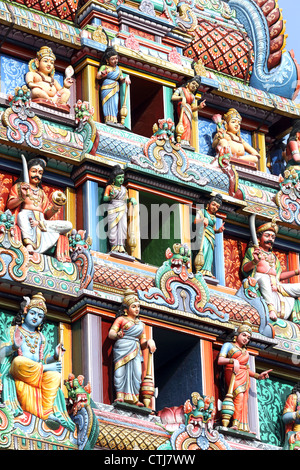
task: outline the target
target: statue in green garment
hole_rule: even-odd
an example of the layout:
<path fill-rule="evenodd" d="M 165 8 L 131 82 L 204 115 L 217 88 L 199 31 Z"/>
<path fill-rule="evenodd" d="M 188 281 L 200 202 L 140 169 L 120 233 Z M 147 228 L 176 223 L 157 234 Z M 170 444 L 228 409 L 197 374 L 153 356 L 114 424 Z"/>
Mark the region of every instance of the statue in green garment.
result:
<path fill-rule="evenodd" d="M 216 215 L 222 203 L 222 196 L 218 194 L 210 199 L 204 211 L 198 210 L 194 222 L 196 224 L 203 227 L 203 230 L 199 229 L 200 248 L 195 261 L 196 272 L 200 272 L 205 276 L 214 278 L 215 277 L 212 272 L 213 257 L 215 245 L 215 235 L 223 232 L 225 228 L 224 222 L 219 229 L 216 229 Z"/>

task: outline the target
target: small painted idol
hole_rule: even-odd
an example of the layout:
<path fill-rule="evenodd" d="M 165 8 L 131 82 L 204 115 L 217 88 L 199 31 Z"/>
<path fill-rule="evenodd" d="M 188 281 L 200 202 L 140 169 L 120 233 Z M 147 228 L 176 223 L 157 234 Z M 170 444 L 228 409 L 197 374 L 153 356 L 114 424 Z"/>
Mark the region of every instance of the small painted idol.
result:
<path fill-rule="evenodd" d="M 232 391 L 234 410 L 232 418 L 232 429 L 246 432 L 250 432 L 248 421 L 248 401 L 250 385 L 250 377 L 260 380 L 268 379 L 270 370 L 266 371 L 259 374 L 252 371 L 249 365 L 249 353 L 247 347 L 252 335 L 252 330 L 251 325 L 247 322 L 245 322 L 237 328 L 233 341 L 225 343 L 221 349 L 218 360 L 218 364 L 225 367 L 225 380 L 228 388 L 233 383 Z"/>
<path fill-rule="evenodd" d="M 219 227 L 221 228 L 216 229 L 216 215 L 222 203 L 222 197 L 219 193 L 210 199 L 204 211 L 197 211 L 194 223 L 197 224 L 203 220 L 205 229 L 202 240 L 200 240 L 200 244 L 204 261 L 204 263 L 201 268 L 200 271 L 204 276 L 213 277 L 212 271 L 213 257 L 215 245 L 215 234 L 222 233 L 225 229 L 225 222 Z"/>
<path fill-rule="evenodd" d="M 32 101 L 47 101 L 57 105 L 66 105 L 70 97 L 70 89 L 73 83 L 73 79 L 71 78 L 74 72 L 73 68 L 71 66 L 67 67 L 65 74 L 66 74 L 63 85 L 62 87 L 54 77 L 55 71 L 54 65 L 56 58 L 50 47 L 44 45 L 37 53 L 37 57 L 29 62 L 29 71 L 26 75 L 25 80 L 28 87 L 31 91 L 31 97 Z"/>
<path fill-rule="evenodd" d="M 113 166 L 113 168 L 104 193 L 103 201 L 108 203 L 108 235 L 111 251 L 123 253 L 127 253 L 125 248 L 127 237 L 127 209 L 128 203 L 136 206 L 136 202 L 134 198 L 128 198 L 128 194 L 127 189 L 123 186 L 124 178 L 124 170 L 119 165 Z"/>
<path fill-rule="evenodd" d="M 293 166 L 299 175 L 300 172 L 300 119 L 297 119 L 294 124 L 287 143 L 286 152 L 287 169 L 292 166 L 292 168 Z"/>
<path fill-rule="evenodd" d="M 30 297 L 24 297 L 20 310 L 13 320 L 11 328 L 6 332 L 0 347 L 1 370 L 3 385 L 3 401 L 10 408 L 15 416 L 22 415 L 24 410 L 44 420 L 52 428 L 58 428 L 61 423 L 59 417 L 63 414 L 67 417 L 66 408 L 55 404 L 55 400 L 60 388 L 61 380 L 62 363 L 60 357 L 64 354 L 65 350 L 62 343 L 58 344 L 53 353 L 49 355 L 49 348 L 45 337 L 42 332 L 46 317 L 47 309 L 44 297 L 40 292 Z"/>
<path fill-rule="evenodd" d="M 104 52 L 99 70 L 96 78 L 101 81 L 101 99 L 102 107 L 105 123 L 118 123 L 119 96 L 120 84 L 130 85 L 130 76 L 124 77 L 118 65 L 118 53 L 113 47 L 109 46 Z"/>
<path fill-rule="evenodd" d="M 113 348 L 114 374 L 114 383 L 116 394 L 116 401 L 129 403 L 139 406 L 144 406 L 139 397 L 142 378 L 142 366 L 143 358 L 142 351 L 148 348 L 150 353 L 154 353 L 156 349 L 155 342 L 151 339 L 146 339 L 144 323 L 139 319 L 140 307 L 139 299 L 134 291 L 127 289 L 124 294 L 123 303 L 109 332 L 109 338 L 115 341 Z"/>
<path fill-rule="evenodd" d="M 223 116 L 223 120 L 218 123 L 217 133 L 214 138 L 212 146 L 216 149 L 221 148 L 230 148 L 232 156 L 244 162 L 252 162 L 257 163 L 260 157 L 259 153 L 249 144 L 244 140 L 242 138 L 240 133 L 241 127 L 242 117 L 236 109 L 232 108 Z M 223 123 L 225 127 L 221 127 Z"/>
<path fill-rule="evenodd" d="M 197 100 L 194 98 L 201 83 L 201 76 L 195 76 L 187 81 L 185 85 L 176 89 L 173 94 L 171 100 L 177 106 L 178 124 L 176 130 L 177 137 L 177 141 L 183 143 L 181 144 L 191 146 L 193 113 L 205 107 L 205 100 L 200 102 L 200 104 L 197 104 Z"/>
<path fill-rule="evenodd" d="M 283 411 L 282 419 L 285 426 L 285 439 L 284 450 L 299 450 L 300 442 L 300 382 L 298 382 L 293 388 L 287 398 L 285 404 Z"/>
<path fill-rule="evenodd" d="M 273 251 L 273 248 L 279 228 L 275 222 L 267 222 L 256 229 L 259 247 L 253 246 L 249 247 L 245 254 L 242 264 L 242 272 L 245 277 L 251 276 L 256 280 L 258 285 L 260 294 L 267 304 L 270 320 L 275 321 L 279 318 L 287 320 L 291 317 L 292 322 L 299 323 L 300 313 L 300 283 L 283 283 L 287 280 L 300 274 L 298 270 L 283 271 L 279 260 Z"/>
<path fill-rule="evenodd" d="M 12 211 L 15 217 L 17 227 L 20 232 L 23 243 L 30 254 L 37 253 L 44 253 L 56 245 L 56 257 L 61 261 L 70 261 L 69 252 L 69 244 L 68 239 L 65 235 L 73 228 L 71 222 L 60 220 L 51 220 L 66 201 L 65 195 L 60 191 L 53 192 L 52 201 L 49 200 L 41 185 L 41 183 L 46 164 L 45 160 L 41 158 L 32 158 L 28 163 L 24 161 L 23 174 L 11 189 L 7 203 L 7 208 Z M 28 182 L 24 182 L 24 172 L 28 173 Z"/>

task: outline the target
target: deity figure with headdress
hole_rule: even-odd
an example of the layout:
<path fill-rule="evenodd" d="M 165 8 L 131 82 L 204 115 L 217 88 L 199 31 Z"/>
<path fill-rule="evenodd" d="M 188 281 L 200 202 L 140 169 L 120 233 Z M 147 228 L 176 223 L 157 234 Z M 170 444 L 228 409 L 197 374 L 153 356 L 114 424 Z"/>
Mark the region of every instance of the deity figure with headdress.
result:
<path fill-rule="evenodd" d="M 52 354 L 47 340 L 42 331 L 46 320 L 47 308 L 43 293 L 37 293 L 30 298 L 25 296 L 19 310 L 12 322 L 10 329 L 4 333 L 0 347 L 0 354 L 1 364 L 0 369 L 3 386 L 2 398 L 4 402 L 12 411 L 15 416 L 22 415 L 24 411 L 32 414 L 45 421 L 48 427 L 56 430 L 62 424 L 66 426 L 70 425 L 70 420 L 67 414 L 63 392 L 60 388 L 62 365 L 61 358 L 65 351 L 62 343 L 58 344 Z"/>
<path fill-rule="evenodd" d="M 231 152 L 231 156 L 236 158 L 242 162 L 250 162 L 257 163 L 260 157 L 259 153 L 240 136 L 242 117 L 236 109 L 232 108 L 223 116 L 223 120 L 220 115 L 214 115 L 214 121 L 217 125 L 217 132 L 213 140 L 212 146 L 218 151 L 229 148 Z"/>
<path fill-rule="evenodd" d="M 66 68 L 63 86 L 60 85 L 58 81 L 54 78 L 55 72 L 55 66 L 56 57 L 53 52 L 52 49 L 47 46 L 43 46 L 37 53 L 36 58 L 31 60 L 29 63 L 29 71 L 26 75 L 25 79 L 28 87 L 31 91 L 31 100 L 45 104 L 50 103 L 60 106 L 66 105 L 70 97 L 70 89 L 73 83 L 72 75 L 75 73 L 71 65 Z"/>

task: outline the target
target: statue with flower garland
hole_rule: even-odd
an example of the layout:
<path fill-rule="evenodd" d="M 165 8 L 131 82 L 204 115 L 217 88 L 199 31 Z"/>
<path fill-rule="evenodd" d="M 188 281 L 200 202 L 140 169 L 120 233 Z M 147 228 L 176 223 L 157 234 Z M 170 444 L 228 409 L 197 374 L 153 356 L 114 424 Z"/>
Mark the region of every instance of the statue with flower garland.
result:
<path fill-rule="evenodd" d="M 58 429 L 61 425 L 74 432 L 75 425 L 68 415 L 63 393 L 60 387 L 62 366 L 61 358 L 65 351 L 62 342 L 57 345 L 55 350 L 51 352 L 46 338 L 42 332 L 47 312 L 45 300 L 41 293 L 37 293 L 30 298 L 25 296 L 18 312 L 12 322 L 10 330 L 4 332 L 0 349 L 0 359 L 1 363 L 0 370 L 3 388 L 2 395 L 2 401 L 12 412 L 15 417 L 27 412 L 43 420 L 50 429 Z"/>

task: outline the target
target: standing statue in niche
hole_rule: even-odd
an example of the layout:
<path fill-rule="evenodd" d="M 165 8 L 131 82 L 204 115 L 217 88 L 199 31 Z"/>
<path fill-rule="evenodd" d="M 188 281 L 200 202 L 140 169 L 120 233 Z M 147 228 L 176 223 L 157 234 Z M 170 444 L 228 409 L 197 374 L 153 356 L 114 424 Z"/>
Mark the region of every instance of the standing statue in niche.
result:
<path fill-rule="evenodd" d="M 176 89 L 172 96 L 171 101 L 177 105 L 178 124 L 176 128 L 176 132 L 177 142 L 190 147 L 191 143 L 192 129 L 193 113 L 205 107 L 205 100 L 200 102 L 198 105 L 195 96 L 201 84 L 201 76 L 195 76 L 187 81 L 185 85 Z"/>
<path fill-rule="evenodd" d="M 298 174 L 299 179 L 300 165 L 300 119 L 297 119 L 294 124 L 287 143 L 286 152 L 287 169 L 290 167 L 294 167 L 294 168 Z"/>
<path fill-rule="evenodd" d="M 156 348 L 155 342 L 151 339 L 147 340 L 144 330 L 146 326 L 139 320 L 140 304 L 138 297 L 134 292 L 129 289 L 125 291 L 122 305 L 108 334 L 109 338 L 115 341 L 113 348 L 114 374 L 114 384 L 116 392 L 116 402 L 124 402 L 140 406 L 145 406 L 139 399 L 142 377 L 142 363 L 143 361 L 142 350 L 148 348 L 151 354 L 155 352 Z"/>
<path fill-rule="evenodd" d="M 284 450 L 299 450 L 300 446 L 300 381 L 294 387 L 291 392 L 286 401 L 283 412 L 282 419 L 285 426 L 285 439 Z"/>
<path fill-rule="evenodd" d="M 124 77 L 118 65 L 118 53 L 113 47 L 109 46 L 104 52 L 99 70 L 96 78 L 101 81 L 101 99 L 102 107 L 105 123 L 118 124 L 119 94 L 120 88 L 119 84 L 123 84 L 125 81 L 126 89 L 124 103 L 121 110 L 121 123 L 123 123 L 127 113 L 126 106 L 126 92 L 131 82 L 129 76 Z"/>
<path fill-rule="evenodd" d="M 68 239 L 65 235 L 72 229 L 72 225 L 69 221 L 54 220 L 50 220 L 61 208 L 66 202 L 66 196 L 60 191 L 55 191 L 52 196 L 52 201 L 50 202 L 46 194 L 42 188 L 41 183 L 46 164 L 42 158 L 33 158 L 27 163 L 22 155 L 23 163 L 23 174 L 20 179 L 11 189 L 7 203 L 7 208 L 13 212 L 23 243 L 30 254 L 37 253 L 45 253 L 56 245 L 56 256 L 59 261 L 70 261 L 69 252 L 69 244 Z"/>
<path fill-rule="evenodd" d="M 203 223 L 204 229 L 200 235 L 200 249 L 195 261 L 196 272 L 201 272 L 204 276 L 215 277 L 212 273 L 213 256 L 215 245 L 215 234 L 222 233 L 225 229 L 225 223 L 223 223 L 219 229 L 216 229 L 216 214 L 222 203 L 222 196 L 219 194 L 211 198 L 203 212 L 201 211 L 197 211 L 194 223 L 196 224 Z"/>
<path fill-rule="evenodd" d="M 61 106 L 66 105 L 70 97 L 70 89 L 73 83 L 72 77 L 74 73 L 72 66 L 68 66 L 65 71 L 65 76 L 63 86 L 63 88 L 54 77 L 55 71 L 54 65 L 56 58 L 51 49 L 47 46 L 43 46 L 37 53 L 37 57 L 29 62 L 29 71 L 26 75 L 25 80 L 28 87 L 31 91 L 31 97 L 32 101 L 39 102 L 43 104 L 51 104 Z"/>
<path fill-rule="evenodd" d="M 258 245 L 249 247 L 245 255 L 242 265 L 242 271 L 245 277 L 253 277 L 257 282 L 260 294 L 265 301 L 268 307 L 270 320 L 275 321 L 279 318 L 286 320 L 292 315 L 292 320 L 296 323 L 300 323 L 300 283 L 289 283 L 283 284 L 281 281 L 287 280 L 299 274 L 298 270 L 282 272 L 279 260 L 273 252 L 273 247 L 278 231 L 278 226 L 273 221 L 259 226 L 256 231 L 258 239 Z"/>
<path fill-rule="evenodd" d="M 126 253 L 126 249 L 125 249 L 127 237 L 127 215 L 128 209 L 127 210 L 128 203 L 136 206 L 136 202 L 134 198 L 128 198 L 128 194 L 127 189 L 123 186 L 124 178 L 124 171 L 119 165 L 113 166 L 113 168 L 104 193 L 103 201 L 108 203 L 108 237 L 112 252 Z"/>
<path fill-rule="evenodd" d="M 24 411 L 28 412 L 44 420 L 50 429 L 57 429 L 61 424 L 65 425 L 70 422 L 66 410 L 64 396 L 60 388 L 62 365 L 61 358 L 65 350 L 60 341 L 52 355 L 45 337 L 42 333 L 43 326 L 46 318 L 47 309 L 44 297 L 40 292 L 30 297 L 24 297 L 20 310 L 13 320 L 10 330 L 6 331 L 4 341 L 0 344 L 1 373 L 3 384 L 3 401 L 12 411 L 15 416 L 22 415 Z"/>
<path fill-rule="evenodd" d="M 222 347 L 218 359 L 218 365 L 225 366 L 225 381 L 228 388 L 228 392 L 223 403 L 222 409 L 223 421 L 223 425 L 227 426 L 232 418 L 231 428 L 235 430 L 246 432 L 250 432 L 248 421 L 248 401 L 250 385 L 250 377 L 260 380 L 269 379 L 269 374 L 272 370 L 265 371 L 260 374 L 254 372 L 250 369 L 249 362 L 249 353 L 247 350 L 247 346 L 251 338 L 252 332 L 251 325 L 246 322 L 238 327 L 234 337 L 233 342 L 227 342 Z"/>
<path fill-rule="evenodd" d="M 231 156 L 236 158 L 241 161 L 257 163 L 260 157 L 259 153 L 254 148 L 241 138 L 240 132 L 242 119 L 241 116 L 236 109 L 232 108 L 222 117 L 219 115 L 215 115 L 214 120 L 217 125 L 217 132 L 213 140 L 212 147 L 219 152 L 222 149 L 226 149 L 230 148 L 231 152 Z"/>

